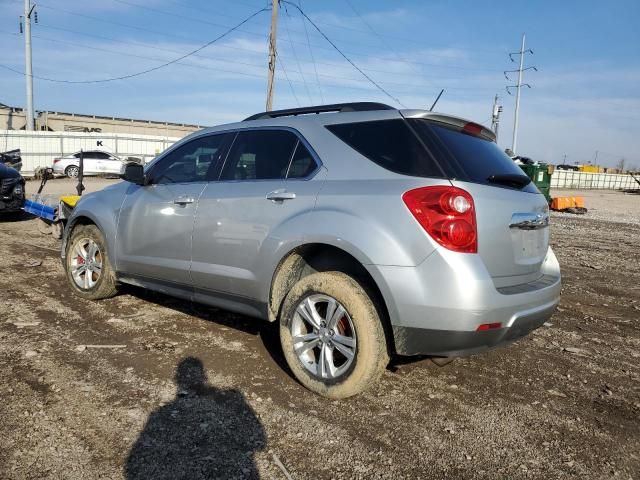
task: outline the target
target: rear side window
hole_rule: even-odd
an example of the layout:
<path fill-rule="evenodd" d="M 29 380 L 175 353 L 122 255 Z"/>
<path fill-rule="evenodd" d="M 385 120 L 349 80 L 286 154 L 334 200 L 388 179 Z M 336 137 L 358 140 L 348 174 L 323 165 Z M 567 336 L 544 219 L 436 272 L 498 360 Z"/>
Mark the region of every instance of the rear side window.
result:
<path fill-rule="evenodd" d="M 503 175 L 513 175 L 526 176 L 522 170 L 500 148 L 496 143 L 461 131 L 453 127 L 446 126 L 435 122 L 421 119 L 410 119 L 409 121 L 424 142 L 442 162 L 450 176 L 454 178 L 475 183 L 496 184 L 489 181 L 491 177 Z M 532 183 L 521 189 L 525 191 L 536 191 Z"/>
<path fill-rule="evenodd" d="M 443 173 L 404 121 L 400 119 L 387 120 L 329 125 L 328 129 L 349 146 L 378 165 L 393 172 L 406 175 L 422 177 L 443 177 Z"/>
<path fill-rule="evenodd" d="M 220 179 L 225 180 L 251 180 L 284 179 L 297 143 L 297 138 L 292 132 L 281 130 L 254 130 L 239 132 L 227 157 Z"/>
<path fill-rule="evenodd" d="M 302 142 L 299 141 L 288 171 L 287 178 L 291 179 L 300 178 L 304 178 L 310 175 L 317 167 L 317 165 L 311 154 Z"/>

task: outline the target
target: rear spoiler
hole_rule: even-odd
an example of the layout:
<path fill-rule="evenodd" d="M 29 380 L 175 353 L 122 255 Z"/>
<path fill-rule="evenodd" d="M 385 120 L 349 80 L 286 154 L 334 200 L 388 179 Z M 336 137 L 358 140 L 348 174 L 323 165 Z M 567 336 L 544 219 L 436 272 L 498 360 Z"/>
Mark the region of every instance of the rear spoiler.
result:
<path fill-rule="evenodd" d="M 496 136 L 494 132 L 480 124 L 461 118 L 453 116 L 421 110 L 404 110 L 399 112 L 406 118 L 422 118 L 454 127 L 472 135 L 480 137 L 493 142 L 496 142 Z"/>

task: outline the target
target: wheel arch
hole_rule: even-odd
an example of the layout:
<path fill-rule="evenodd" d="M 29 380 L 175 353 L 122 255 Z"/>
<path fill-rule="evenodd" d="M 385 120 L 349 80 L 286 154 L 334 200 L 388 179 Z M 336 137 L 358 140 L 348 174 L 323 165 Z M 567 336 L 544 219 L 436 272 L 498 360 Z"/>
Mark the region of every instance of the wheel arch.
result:
<path fill-rule="evenodd" d="M 285 297 L 291 289 L 300 279 L 313 273 L 325 271 L 339 271 L 352 277 L 363 287 L 374 303 L 382 322 L 389 349 L 395 349 L 389 313 L 384 296 L 376 281 L 362 261 L 351 253 L 337 246 L 325 243 L 309 243 L 300 245 L 288 251 L 277 264 L 272 276 L 268 300 L 268 321 L 273 322 L 278 320 Z"/>

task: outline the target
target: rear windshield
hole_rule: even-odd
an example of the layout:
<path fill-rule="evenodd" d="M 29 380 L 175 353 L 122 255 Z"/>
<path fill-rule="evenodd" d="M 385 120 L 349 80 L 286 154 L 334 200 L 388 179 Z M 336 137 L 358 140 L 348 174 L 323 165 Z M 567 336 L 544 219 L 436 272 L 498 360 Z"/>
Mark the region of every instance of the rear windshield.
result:
<path fill-rule="evenodd" d="M 500 148 L 495 142 L 463 132 L 453 127 L 422 119 L 410 119 L 409 121 L 426 145 L 444 164 L 445 169 L 451 178 L 477 183 L 496 184 L 489 179 L 503 176 L 517 175 L 527 177 L 521 168 L 507 155 Z M 525 185 L 524 190 L 535 191 L 535 187 L 531 185 Z M 497 186 L 508 186 L 503 183 Z"/>
<path fill-rule="evenodd" d="M 433 177 L 457 179 L 463 181 L 515 188 L 535 192 L 534 184 L 515 186 L 495 182 L 495 177 L 515 175 L 527 178 L 523 171 L 494 142 L 462 132 L 454 127 L 422 119 L 395 119 L 387 120 L 330 125 L 326 127 L 340 139 L 364 156 L 380 166 L 396 173 L 419 177 Z"/>

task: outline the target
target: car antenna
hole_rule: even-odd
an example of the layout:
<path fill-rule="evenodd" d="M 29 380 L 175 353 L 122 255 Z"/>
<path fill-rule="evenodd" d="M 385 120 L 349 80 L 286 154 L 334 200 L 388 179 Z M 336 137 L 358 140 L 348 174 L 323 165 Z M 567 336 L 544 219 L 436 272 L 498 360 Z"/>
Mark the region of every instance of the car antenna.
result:
<path fill-rule="evenodd" d="M 429 110 L 429 111 L 433 111 L 433 110 L 435 106 L 439 100 L 444 91 L 444 87 L 440 92 Z"/>

